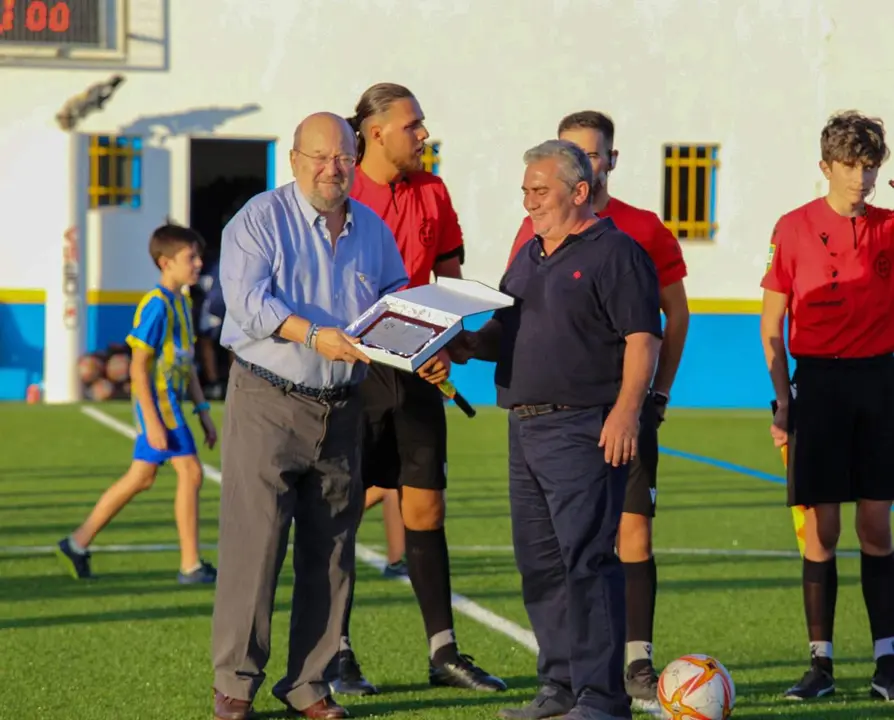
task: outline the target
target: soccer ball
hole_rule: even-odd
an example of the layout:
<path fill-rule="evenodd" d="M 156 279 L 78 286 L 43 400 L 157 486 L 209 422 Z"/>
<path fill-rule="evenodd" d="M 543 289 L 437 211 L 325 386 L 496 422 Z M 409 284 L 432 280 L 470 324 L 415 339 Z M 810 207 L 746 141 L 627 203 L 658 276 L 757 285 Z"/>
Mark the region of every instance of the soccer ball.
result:
<path fill-rule="evenodd" d="M 665 720 L 725 720 L 731 716 L 735 701 L 735 686 L 729 673 L 721 663 L 710 656 L 698 654 L 690 654 L 677 659 L 666 666 L 659 677 L 658 686 L 658 698 Z"/>

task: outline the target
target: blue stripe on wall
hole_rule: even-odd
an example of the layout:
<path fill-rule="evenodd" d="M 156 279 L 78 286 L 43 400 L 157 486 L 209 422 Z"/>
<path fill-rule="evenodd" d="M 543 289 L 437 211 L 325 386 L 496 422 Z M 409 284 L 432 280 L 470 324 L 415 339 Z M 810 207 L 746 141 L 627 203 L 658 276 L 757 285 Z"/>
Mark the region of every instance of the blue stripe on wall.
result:
<path fill-rule="evenodd" d="M 276 141 L 270 141 L 267 145 L 266 167 L 267 187 L 268 191 L 276 187 Z"/>
<path fill-rule="evenodd" d="M 672 404 L 677 407 L 712 408 L 766 408 L 773 396 L 759 337 L 759 315 L 712 315 L 692 315 L 684 356 L 673 389 Z M 467 366 L 455 366 L 452 371 L 452 379 L 459 392 L 473 404 L 490 405 L 496 403 L 496 394 L 493 384 L 493 364 L 471 361 Z M 488 315 L 467 319 L 465 325 L 470 330 L 476 330 L 488 319 Z"/>
<path fill-rule="evenodd" d="M 122 344 L 132 327 L 136 305 L 103 305 L 90 305 L 87 310 L 88 330 L 86 342 L 87 351 L 104 350 L 111 344 Z"/>
<path fill-rule="evenodd" d="M 26 390 L 29 385 L 42 382 L 43 369 L 45 310 L 43 305 L 35 304 L 12 304 L 0 303 L 0 400 L 21 400 L 25 398 Z"/>
<path fill-rule="evenodd" d="M 772 392 L 759 339 L 759 317 L 755 315 L 705 315 L 692 315 L 684 358 L 674 387 L 672 402 L 676 407 L 716 408 L 767 408 Z M 0 304 L 0 399 L 23 399 L 28 385 L 41 380 L 43 365 L 44 306 L 31 304 Z M 87 307 L 87 351 L 106 348 L 110 344 L 123 342 L 132 325 L 135 305 L 95 305 Z M 496 397 L 493 381 L 493 365 L 472 360 L 467 366 L 454 366 L 452 376 L 457 389 L 474 405 L 493 405 Z M 466 319 L 468 329 L 475 330 L 485 322 L 488 314 Z"/>

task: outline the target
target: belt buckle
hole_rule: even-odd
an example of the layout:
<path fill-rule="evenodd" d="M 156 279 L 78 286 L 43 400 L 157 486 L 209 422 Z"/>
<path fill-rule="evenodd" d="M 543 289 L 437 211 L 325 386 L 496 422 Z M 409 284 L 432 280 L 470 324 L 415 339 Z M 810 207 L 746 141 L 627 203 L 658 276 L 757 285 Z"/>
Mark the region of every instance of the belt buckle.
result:
<path fill-rule="evenodd" d="M 525 405 L 521 405 L 513 408 L 513 410 L 519 419 L 527 419 L 536 416 L 535 406 Z"/>

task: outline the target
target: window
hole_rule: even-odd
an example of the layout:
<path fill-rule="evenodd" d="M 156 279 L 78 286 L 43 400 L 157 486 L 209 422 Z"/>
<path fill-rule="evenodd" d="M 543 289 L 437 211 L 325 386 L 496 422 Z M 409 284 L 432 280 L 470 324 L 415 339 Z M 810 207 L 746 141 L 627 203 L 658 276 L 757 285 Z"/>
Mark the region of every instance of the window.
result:
<path fill-rule="evenodd" d="M 663 219 L 666 226 L 678 239 L 714 239 L 717 230 L 716 215 L 717 182 L 719 145 L 664 145 L 664 190 Z"/>
<path fill-rule="evenodd" d="M 139 137 L 90 135 L 88 152 L 90 169 L 89 194 L 89 208 L 114 207 L 140 208 L 141 199 L 142 139 Z"/>
<path fill-rule="evenodd" d="M 422 158 L 423 162 L 423 166 L 425 170 L 435 175 L 438 175 L 439 165 L 440 141 L 435 141 L 426 143 Z"/>

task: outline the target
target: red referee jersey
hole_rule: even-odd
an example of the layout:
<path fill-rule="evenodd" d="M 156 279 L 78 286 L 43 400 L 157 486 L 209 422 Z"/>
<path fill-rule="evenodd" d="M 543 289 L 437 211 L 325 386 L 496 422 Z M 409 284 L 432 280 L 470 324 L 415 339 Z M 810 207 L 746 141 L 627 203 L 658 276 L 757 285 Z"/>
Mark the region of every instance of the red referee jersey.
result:
<path fill-rule="evenodd" d="M 373 209 L 388 225 L 395 237 L 409 277 L 408 288 L 428 284 L 434 265 L 443 260 L 463 256 L 463 238 L 458 219 L 445 184 L 439 177 L 425 171 L 413 172 L 390 184 L 380 184 L 373 181 L 358 166 L 351 197 Z"/>
<path fill-rule="evenodd" d="M 611 197 L 608 203 L 598 216 L 611 218 L 619 229 L 633 238 L 646 250 L 656 267 L 660 287 L 663 288 L 682 280 L 687 276 L 687 269 L 679 242 L 654 212 L 635 207 Z M 530 217 L 526 217 L 522 223 L 514 242 L 507 265 L 511 263 L 520 248 L 535 235 Z"/>
<path fill-rule="evenodd" d="M 894 279 L 891 272 L 894 259 L 894 211 L 867 205 L 865 215 L 851 218 L 840 215 L 832 209 L 825 198 L 819 198 L 783 215 L 774 227 L 767 272 L 761 284 L 763 288 L 788 296 L 789 330 L 789 352 L 794 356 L 810 356 L 851 358 L 870 357 L 894 352 Z"/>

